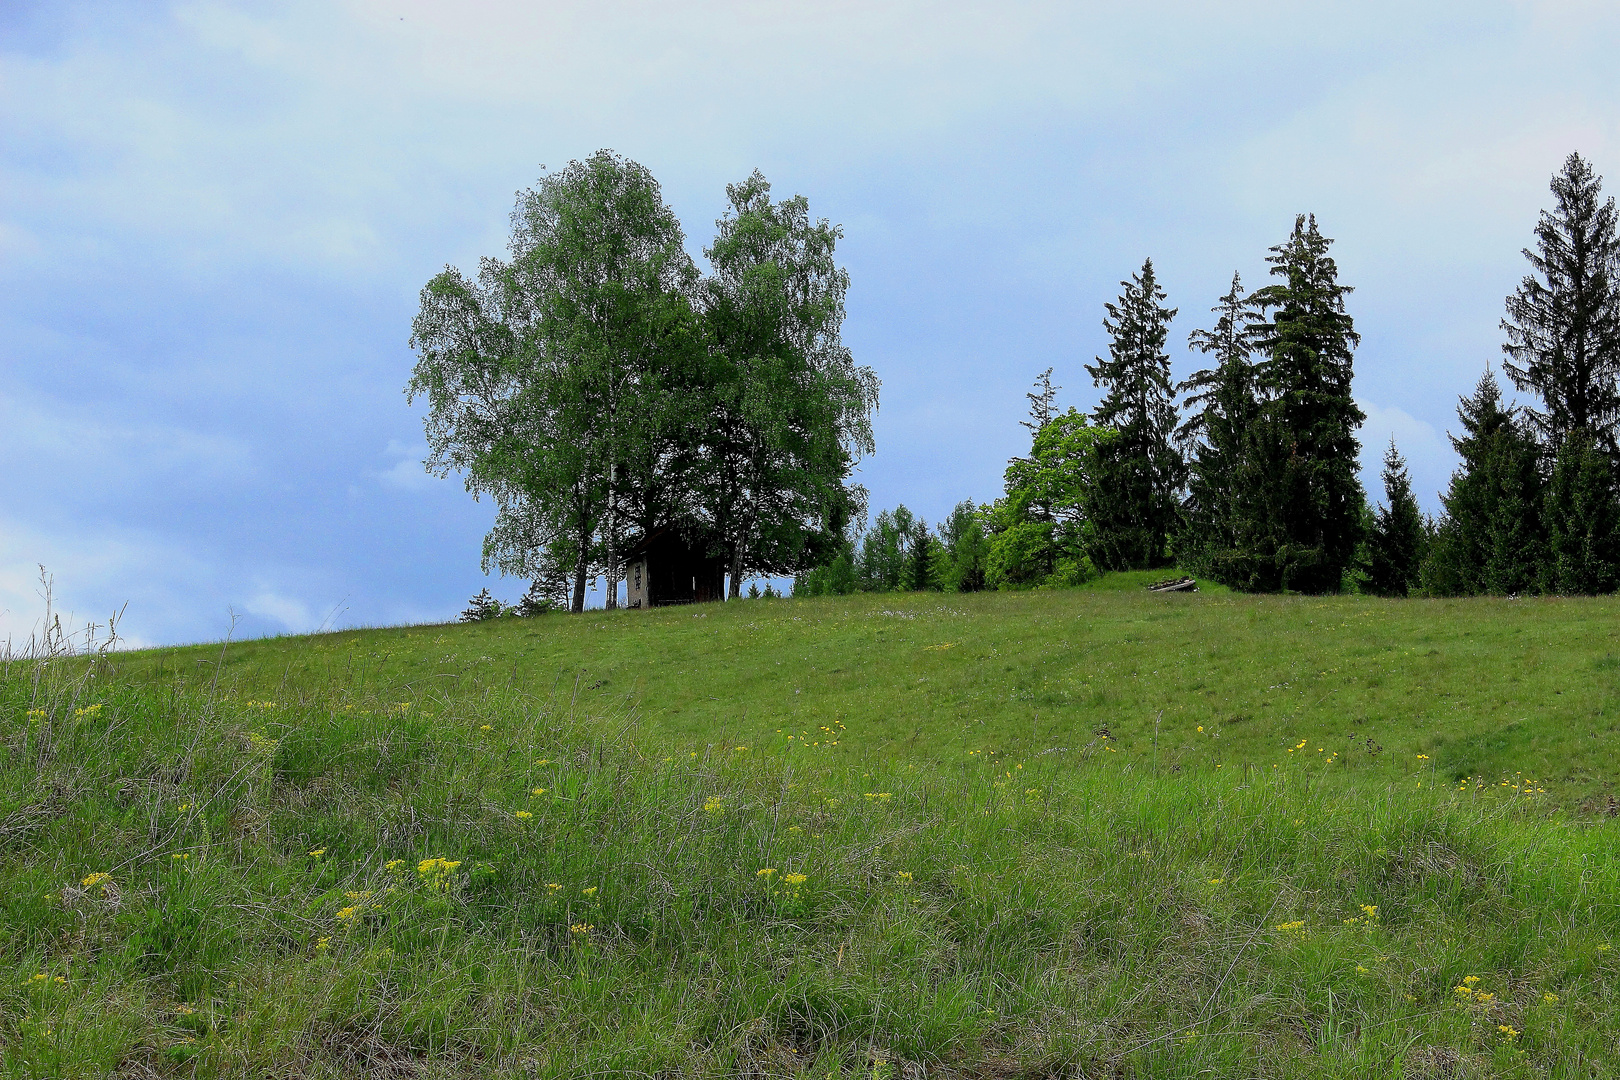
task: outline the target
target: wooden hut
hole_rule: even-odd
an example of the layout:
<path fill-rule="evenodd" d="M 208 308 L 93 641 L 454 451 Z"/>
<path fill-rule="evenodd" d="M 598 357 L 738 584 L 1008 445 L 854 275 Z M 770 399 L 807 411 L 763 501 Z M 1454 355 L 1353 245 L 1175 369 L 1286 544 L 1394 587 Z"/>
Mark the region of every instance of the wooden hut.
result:
<path fill-rule="evenodd" d="M 724 600 L 725 559 L 707 554 L 707 544 L 704 540 L 690 541 L 673 527 L 667 526 L 652 531 L 625 553 L 626 607 L 640 608 Z"/>

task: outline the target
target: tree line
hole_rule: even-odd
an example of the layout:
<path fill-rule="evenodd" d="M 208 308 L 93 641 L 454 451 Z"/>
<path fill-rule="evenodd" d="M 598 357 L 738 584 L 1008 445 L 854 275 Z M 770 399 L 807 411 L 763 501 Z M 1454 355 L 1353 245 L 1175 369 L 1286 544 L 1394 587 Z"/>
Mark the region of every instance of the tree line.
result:
<path fill-rule="evenodd" d="M 1213 324 L 1188 336 L 1208 365 L 1180 384 L 1173 382 L 1165 346 L 1174 315 L 1149 259 L 1106 307 L 1109 353 L 1085 368 L 1104 397 L 1090 415 L 1056 408 L 1050 368 L 1030 396 L 1030 450 L 1006 466 L 1003 496 L 988 504 L 963 501 L 934 529 L 901 505 L 833 546 L 824 562 L 796 577 L 795 593 L 810 595 L 897 589 L 971 590 L 1079 584 L 1105 571 L 1175 566 L 1242 590 L 1323 593 L 1354 589 L 1386 596 L 1614 592 L 1620 584 L 1620 257 L 1613 200 L 1601 197 L 1601 179 L 1577 153 L 1552 178 L 1553 209 L 1541 213 L 1527 257 L 1531 271 L 1506 301 L 1502 371 L 1533 404 L 1508 405 L 1490 367 L 1458 408 L 1462 432 L 1451 439 L 1462 460 L 1433 520 L 1418 508 L 1404 460 L 1392 441 L 1383 458 L 1381 505 L 1371 505 L 1358 479 L 1359 429 L 1365 419 L 1350 393 L 1357 336 L 1335 262 L 1313 216 L 1299 216 L 1289 237 L 1268 253 L 1270 283 L 1249 293 L 1237 274 L 1212 310 Z"/>

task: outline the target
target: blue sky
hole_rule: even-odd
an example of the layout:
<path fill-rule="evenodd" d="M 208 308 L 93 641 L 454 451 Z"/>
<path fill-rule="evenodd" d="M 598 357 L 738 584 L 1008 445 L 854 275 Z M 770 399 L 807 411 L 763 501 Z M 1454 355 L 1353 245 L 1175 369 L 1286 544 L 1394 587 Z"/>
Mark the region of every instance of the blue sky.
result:
<path fill-rule="evenodd" d="M 699 258 L 730 183 L 755 168 L 847 231 L 840 253 L 853 278 L 845 341 L 884 380 L 875 454 L 860 467 L 876 508 L 902 501 L 933 521 L 961 498 L 994 498 L 1006 459 L 1023 449 L 1024 391 L 1050 365 L 1065 403 L 1090 408 L 1097 396 L 1081 366 L 1105 348 L 1101 307 L 1148 255 L 1181 313 L 1171 331 L 1178 373 L 1194 368 L 1184 343 L 1237 269 L 1252 287 L 1297 212 L 1314 212 L 1334 247 L 1363 341 L 1355 377 L 1372 492 L 1382 445 L 1395 434 L 1429 510 L 1455 463 L 1445 438 L 1458 398 L 1499 355 L 1502 300 L 1518 279 L 1551 173 L 1576 148 L 1620 186 L 1620 10 L 1607 3 L 835 3 L 391 2 L 185 3 L 3 0 L 0 16 L 0 460 L 0 638 L 25 639 L 39 617 L 38 563 L 54 573 L 59 601 L 82 623 L 128 603 L 123 630 L 139 643 L 217 639 L 237 613 L 239 635 L 451 618 L 482 585 L 512 600 L 524 583 L 483 578 L 477 552 L 494 510 L 422 471 L 421 416 L 403 400 L 417 291 L 437 270 L 501 252 L 514 193 L 551 167 L 608 146 L 653 170 Z"/>

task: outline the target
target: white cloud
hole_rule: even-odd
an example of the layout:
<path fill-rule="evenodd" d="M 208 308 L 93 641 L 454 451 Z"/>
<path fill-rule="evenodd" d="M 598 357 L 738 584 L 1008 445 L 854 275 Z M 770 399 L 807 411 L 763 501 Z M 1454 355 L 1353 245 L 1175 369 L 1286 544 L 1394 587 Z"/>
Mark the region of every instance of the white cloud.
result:
<path fill-rule="evenodd" d="M 247 612 L 276 621 L 288 632 L 297 633 L 307 632 L 316 628 L 317 621 L 312 615 L 308 604 L 301 600 L 280 594 L 262 586 L 255 596 L 243 605 Z"/>
<path fill-rule="evenodd" d="M 422 463 L 428 452 L 426 444 L 406 445 L 397 440 L 389 440 L 384 452 L 387 456 L 400 458 L 397 462 L 389 468 L 373 474 L 380 485 L 391 490 L 403 492 L 416 492 L 426 490 L 445 481 L 429 473 Z"/>
<path fill-rule="evenodd" d="M 1426 512 L 1436 513 L 1441 509 L 1438 496 L 1448 485 L 1451 472 L 1459 462 L 1445 434 L 1399 407 L 1385 406 L 1363 399 L 1356 401 L 1368 418 L 1359 434 L 1362 445 L 1362 481 L 1371 502 L 1378 503 L 1384 498 L 1381 477 L 1383 456 L 1392 437 L 1398 450 L 1406 460 L 1414 494 Z"/>

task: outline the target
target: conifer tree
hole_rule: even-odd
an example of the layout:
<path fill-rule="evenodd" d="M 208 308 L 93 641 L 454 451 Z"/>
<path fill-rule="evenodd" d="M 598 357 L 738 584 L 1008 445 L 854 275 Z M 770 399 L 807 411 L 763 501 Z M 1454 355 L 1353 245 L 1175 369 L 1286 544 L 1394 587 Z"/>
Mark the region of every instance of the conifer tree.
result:
<path fill-rule="evenodd" d="M 1499 385 L 1492 371 L 1485 371 L 1472 394 L 1459 402 L 1458 414 L 1464 433 L 1450 439 L 1462 462 L 1442 499 L 1444 510 L 1422 570 L 1423 590 L 1436 595 L 1515 594 L 1534 591 L 1541 586 L 1547 549 L 1541 511 L 1544 503 L 1539 450 L 1527 427 L 1510 407 L 1504 406 Z"/>
<path fill-rule="evenodd" d="M 1536 228 L 1536 251 L 1523 251 L 1534 270 L 1506 300 L 1507 314 L 1501 325 L 1506 334 L 1504 367 L 1518 389 L 1536 393 L 1545 407 L 1525 412 L 1546 447 L 1556 453 L 1570 433 L 1585 431 L 1608 453 L 1616 453 L 1620 410 L 1620 297 L 1615 276 L 1620 267 L 1620 249 L 1614 199 L 1600 201 L 1601 179 L 1578 153 L 1572 153 L 1550 183 L 1556 209 L 1542 213 Z"/>
<path fill-rule="evenodd" d="M 1413 494 L 1405 460 L 1398 451 L 1392 438 L 1383 460 L 1382 480 L 1385 492 L 1385 503 L 1375 511 L 1368 541 L 1369 555 L 1369 591 L 1379 595 L 1405 597 L 1417 584 L 1427 538 L 1426 524 Z"/>
<path fill-rule="evenodd" d="M 1600 448 L 1592 436 L 1579 429 L 1565 438 L 1557 453 L 1547 489 L 1545 514 L 1548 536 L 1546 588 L 1557 593 L 1597 595 L 1614 592 L 1620 584 L 1620 502 L 1613 459 Z"/>
<path fill-rule="evenodd" d="M 919 516 L 913 524 L 906 545 L 907 568 L 906 573 L 906 587 L 914 591 L 921 591 L 936 587 L 932 573 L 935 549 L 938 545 L 925 521 Z"/>
<path fill-rule="evenodd" d="M 1364 497 L 1357 475 L 1359 444 L 1355 432 L 1365 418 L 1351 396 L 1354 348 L 1360 343 L 1343 299 L 1352 289 L 1338 283 L 1336 262 L 1327 254 L 1332 241 L 1319 232 L 1314 216 L 1299 215 L 1289 241 L 1273 248 L 1267 260 L 1279 282 L 1259 290 L 1250 298 L 1271 320 L 1249 326 L 1261 358 L 1255 369 L 1261 404 L 1249 435 L 1241 488 L 1244 504 L 1238 532 L 1245 557 L 1236 584 L 1253 589 L 1290 589 L 1314 593 L 1338 591 L 1359 542 Z"/>
<path fill-rule="evenodd" d="M 1238 545 L 1239 499 L 1247 434 L 1258 409 L 1249 325 L 1254 313 L 1236 272 L 1229 291 L 1212 310 L 1218 315 L 1214 328 L 1193 330 L 1188 345 L 1212 358 L 1215 366 L 1197 372 L 1178 387 L 1191 413 L 1176 433 L 1181 446 L 1191 449 L 1188 463 L 1188 494 L 1184 504 L 1184 526 L 1177 545 L 1180 565 L 1225 581 L 1230 576 L 1225 569 Z"/>
<path fill-rule="evenodd" d="M 1164 564 L 1168 553 L 1168 540 L 1178 521 L 1178 497 L 1185 466 L 1174 442 L 1177 415 L 1168 354 L 1164 350 L 1169 323 L 1178 312 L 1163 305 L 1166 295 L 1158 285 L 1150 258 L 1124 286 L 1118 304 L 1108 303 L 1104 327 L 1110 335 L 1109 358 L 1085 367 L 1096 385 L 1107 391 L 1094 413 L 1095 422 L 1120 432 L 1103 455 L 1100 480 L 1115 496 L 1104 519 L 1094 521 L 1097 548 L 1092 557 L 1107 569 L 1145 568 Z"/>

